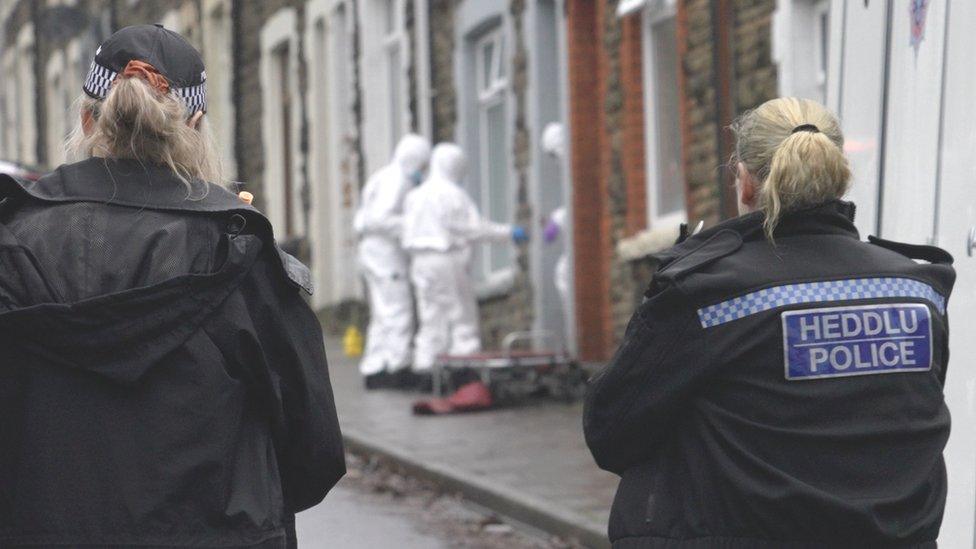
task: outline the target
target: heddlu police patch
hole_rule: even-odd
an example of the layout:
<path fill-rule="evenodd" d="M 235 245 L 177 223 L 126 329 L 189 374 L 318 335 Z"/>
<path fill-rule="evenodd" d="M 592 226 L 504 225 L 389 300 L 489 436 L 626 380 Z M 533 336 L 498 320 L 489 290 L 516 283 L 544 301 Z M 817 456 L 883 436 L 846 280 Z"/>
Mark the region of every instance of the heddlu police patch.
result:
<path fill-rule="evenodd" d="M 887 304 L 879 305 L 840 307 L 792 311 L 782 313 L 786 380 L 798 380 L 931 370 L 932 357 L 932 335 L 930 311 L 926 304 Z"/>

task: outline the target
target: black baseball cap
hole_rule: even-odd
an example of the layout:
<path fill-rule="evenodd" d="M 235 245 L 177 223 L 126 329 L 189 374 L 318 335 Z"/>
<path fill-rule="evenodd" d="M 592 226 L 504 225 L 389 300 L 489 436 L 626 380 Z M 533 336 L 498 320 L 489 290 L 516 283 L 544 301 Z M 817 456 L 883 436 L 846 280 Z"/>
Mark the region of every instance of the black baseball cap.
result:
<path fill-rule="evenodd" d="M 138 25 L 126 27 L 113 34 L 100 45 L 96 52 L 83 86 L 85 93 L 96 100 L 104 100 L 116 77 L 133 60 L 150 64 L 169 82 L 171 90 L 185 103 L 190 114 L 200 111 L 206 111 L 206 74 L 202 57 L 198 51 L 177 33 L 158 25 Z"/>

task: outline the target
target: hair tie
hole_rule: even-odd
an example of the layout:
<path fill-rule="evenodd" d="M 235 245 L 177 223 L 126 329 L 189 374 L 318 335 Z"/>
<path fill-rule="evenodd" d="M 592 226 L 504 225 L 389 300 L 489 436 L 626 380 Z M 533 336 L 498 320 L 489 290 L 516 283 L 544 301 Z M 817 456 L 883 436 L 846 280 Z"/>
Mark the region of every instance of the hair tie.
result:
<path fill-rule="evenodd" d="M 791 135 L 800 132 L 804 132 L 818 133 L 820 132 L 819 128 L 815 125 L 811 124 L 804 124 L 796 127 L 792 130 Z"/>
<path fill-rule="evenodd" d="M 137 77 L 142 79 L 148 83 L 151 87 L 163 94 L 169 93 L 170 87 L 168 80 L 151 64 L 137 60 L 130 60 L 126 66 L 116 79 Z"/>

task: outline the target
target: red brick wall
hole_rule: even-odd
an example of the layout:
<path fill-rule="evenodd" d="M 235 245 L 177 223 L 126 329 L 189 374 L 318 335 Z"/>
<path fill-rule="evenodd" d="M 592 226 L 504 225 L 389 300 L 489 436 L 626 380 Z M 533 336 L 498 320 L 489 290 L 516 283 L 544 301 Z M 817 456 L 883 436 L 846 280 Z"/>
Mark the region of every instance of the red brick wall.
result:
<path fill-rule="evenodd" d="M 642 31 L 642 17 L 638 14 L 621 19 L 622 39 L 620 53 L 621 84 L 623 92 L 622 143 L 622 159 L 627 188 L 626 235 L 631 236 L 647 228 L 647 217 L 644 98 L 643 72 Z"/>
<path fill-rule="evenodd" d="M 576 316 L 579 354 L 583 360 L 601 360 L 605 354 L 608 344 L 605 327 L 609 318 L 608 296 L 609 290 L 607 266 L 609 253 L 607 243 L 608 217 L 605 213 L 604 179 L 602 175 L 603 121 L 601 75 L 606 70 L 601 53 L 600 27 L 599 14 L 602 10 L 602 2 L 593 0 L 570 0 L 567 4 L 567 38 L 569 62 L 568 72 L 571 127 L 570 143 L 572 154 L 574 232 Z"/>

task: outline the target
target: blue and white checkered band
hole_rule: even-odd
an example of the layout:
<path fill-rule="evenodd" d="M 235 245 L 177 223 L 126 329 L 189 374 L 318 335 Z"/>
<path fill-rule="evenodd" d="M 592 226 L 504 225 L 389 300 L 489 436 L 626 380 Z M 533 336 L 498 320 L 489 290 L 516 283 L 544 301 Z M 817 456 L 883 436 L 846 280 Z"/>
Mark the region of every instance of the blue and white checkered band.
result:
<path fill-rule="evenodd" d="M 98 100 L 104 100 L 108 93 L 118 73 L 100 65 L 93 61 L 83 86 L 83 90 L 91 97 Z M 171 87 L 172 92 L 186 105 L 189 114 L 207 110 L 206 81 L 198 85 L 185 87 Z"/>
<path fill-rule="evenodd" d="M 769 310 L 790 305 L 884 298 L 914 298 L 923 299 L 932 303 L 940 313 L 945 314 L 946 299 L 928 284 L 913 279 L 890 277 L 881 277 L 800 283 L 771 287 L 753 292 L 716 304 L 703 307 L 697 311 L 702 327 L 709 328 Z"/>
<path fill-rule="evenodd" d="M 206 99 L 206 84 L 205 82 L 198 85 L 181 88 L 173 88 L 174 93 L 182 100 L 187 107 L 189 113 L 193 114 L 199 111 L 206 111 L 207 102 Z"/>
<path fill-rule="evenodd" d="M 98 100 L 102 100 L 107 96 L 108 92 L 118 73 L 100 65 L 93 61 L 91 65 L 83 86 L 83 90 L 91 97 Z"/>

